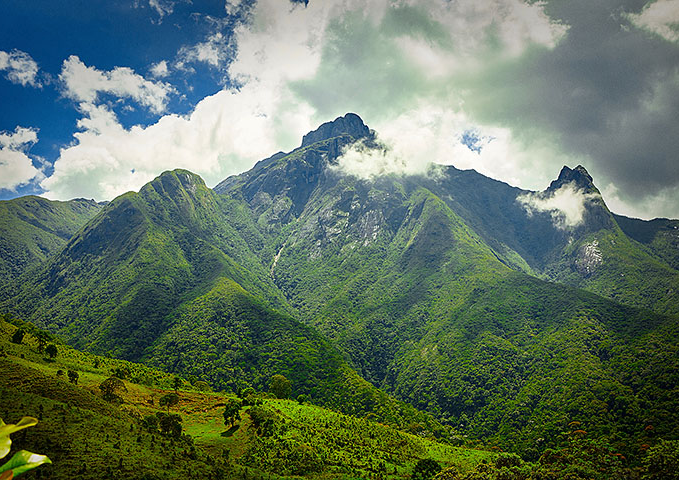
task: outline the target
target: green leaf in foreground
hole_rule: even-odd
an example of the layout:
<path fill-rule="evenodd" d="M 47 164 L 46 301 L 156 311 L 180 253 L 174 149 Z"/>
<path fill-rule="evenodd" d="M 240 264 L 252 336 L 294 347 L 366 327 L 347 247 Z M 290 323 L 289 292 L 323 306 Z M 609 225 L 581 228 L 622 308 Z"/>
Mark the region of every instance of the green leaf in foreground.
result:
<path fill-rule="evenodd" d="M 32 453 L 24 450 L 21 450 L 14 455 L 9 461 L 0 467 L 0 473 L 10 470 L 13 472 L 14 477 L 15 477 L 27 471 L 47 463 L 52 463 L 50 459 L 46 456 Z"/>
<path fill-rule="evenodd" d="M 25 416 L 16 424 L 5 424 L 0 418 L 0 458 L 4 458 L 9 453 L 11 445 L 11 440 L 9 435 L 22 429 L 36 425 L 38 421 L 36 418 Z M 7 470 L 3 466 L 0 472 Z"/>

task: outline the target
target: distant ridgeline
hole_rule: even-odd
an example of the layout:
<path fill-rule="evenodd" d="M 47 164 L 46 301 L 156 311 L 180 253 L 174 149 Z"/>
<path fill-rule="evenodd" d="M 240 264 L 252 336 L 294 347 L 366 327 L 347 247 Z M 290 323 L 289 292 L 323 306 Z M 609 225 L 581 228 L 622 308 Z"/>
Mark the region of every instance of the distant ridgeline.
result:
<path fill-rule="evenodd" d="M 209 190 L 201 178 L 185 170 L 167 171 L 135 193 L 127 193 L 104 205 L 78 200 L 61 204 L 33 198 L 0 202 L 2 241 L 0 308 L 54 332 L 78 348 L 146 364 L 229 391 L 265 388 L 272 375 L 281 374 L 291 381 L 292 395 L 308 394 L 313 401 L 350 414 L 369 415 L 402 428 L 415 420 L 444 436 L 439 424 L 410 406 L 424 410 L 460 433 L 534 460 L 576 429 L 638 463 L 660 439 L 675 440 L 679 435 L 679 221 L 671 220 L 642 221 L 611 214 L 585 168 L 565 168 L 545 192 L 525 191 L 469 171 L 436 165 L 430 175 L 386 175 L 366 180 L 344 172 L 342 154 L 358 140 L 362 149 L 383 148 L 357 115 L 347 114 L 304 136 L 301 146 L 289 153 L 280 152 Z M 558 208 L 562 196 L 579 200 L 578 214 Z M 69 215 L 49 213 L 64 208 Z"/>

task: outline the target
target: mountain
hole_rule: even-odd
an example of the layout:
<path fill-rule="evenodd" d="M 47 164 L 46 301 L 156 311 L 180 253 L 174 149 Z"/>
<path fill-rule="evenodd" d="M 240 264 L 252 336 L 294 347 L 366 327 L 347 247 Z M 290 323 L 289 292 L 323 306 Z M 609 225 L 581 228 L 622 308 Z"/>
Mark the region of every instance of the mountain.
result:
<path fill-rule="evenodd" d="M 565 168 L 543 193 L 522 190 L 469 171 L 439 166 L 430 175 L 410 176 L 386 175 L 370 181 L 343 173 L 343 149 L 359 140 L 365 148 L 381 148 L 374 133 L 355 114 L 347 114 L 306 135 L 299 148 L 264 159 L 247 172 L 227 178 L 211 191 L 198 176 L 184 170 L 167 171 L 135 193 L 128 193 L 110 202 L 56 253 L 19 279 L 19 286 L 0 306 L 57 333 L 76 346 L 205 379 L 219 388 L 238 390 L 251 383 L 259 389 L 277 372 L 293 380 L 294 395 L 303 393 L 347 413 L 370 414 L 401 427 L 415 420 L 431 431 L 446 433 L 434 420 L 389 397 L 383 391 L 428 412 L 465 434 L 536 459 L 574 422 L 633 457 L 646 442 L 650 425 L 658 438 L 676 438 L 679 422 L 674 414 L 679 384 L 677 274 L 661 228 L 647 234 L 649 229 L 625 223 L 609 211 L 585 168 Z"/>
<path fill-rule="evenodd" d="M 652 403 L 649 396 L 638 397 L 638 385 L 645 382 L 618 363 L 620 355 L 640 364 L 657 366 L 667 359 L 665 351 L 674 351 L 677 320 L 624 306 L 580 290 L 539 280 L 573 271 L 562 259 L 572 249 L 610 232 L 619 236 L 617 248 L 607 248 L 602 270 L 607 276 L 591 276 L 582 285 L 596 291 L 600 284 L 619 287 L 627 304 L 673 312 L 672 297 L 666 291 L 646 293 L 642 287 L 649 284 L 671 289 L 677 277 L 670 267 L 655 260 L 622 233 L 600 197 L 588 203 L 581 226 L 560 229 L 549 212 L 529 214 L 516 198 L 533 192 L 522 191 L 472 172 L 446 167 L 434 177 L 388 177 L 366 182 L 343 174 L 336 168 L 335 138 L 320 138 L 315 145 L 303 146 L 262 169 L 230 179 L 222 194 L 247 202 L 263 233 L 269 232 L 277 247 L 261 254 L 270 264 L 274 280 L 304 322 L 314 326 L 349 355 L 352 363 L 365 378 L 413 404 L 442 416 L 445 420 L 469 433 L 535 451 L 539 438 L 553 437 L 575 418 L 590 418 L 589 429 L 600 432 L 613 422 L 628 437 L 641 435 L 645 418 L 663 418 L 657 422 L 669 425 L 664 412 L 672 387 L 660 394 L 665 399 L 642 414 L 635 405 Z M 565 169 L 544 195 L 570 184 L 589 195 L 598 193 L 586 171 L 582 168 Z M 664 386 L 675 375 L 664 368 L 643 373 Z M 628 274 L 640 266 L 658 277 L 650 281 L 639 275 L 620 281 L 617 268 Z M 633 409 L 608 407 L 608 397 L 618 397 Z M 588 386 L 594 377 L 601 386 L 595 394 Z M 624 265 L 629 250 L 636 256 Z M 648 349 L 649 338 L 661 341 Z M 294 174 L 304 166 L 304 175 Z"/>
<path fill-rule="evenodd" d="M 27 196 L 7 201 L 0 201 L 0 283 L 6 283 L 14 280 L 23 272 L 47 259 L 51 255 L 59 251 L 76 232 L 102 208 L 102 205 L 90 200 L 78 199 L 65 202 L 51 201 L 35 196 Z"/>

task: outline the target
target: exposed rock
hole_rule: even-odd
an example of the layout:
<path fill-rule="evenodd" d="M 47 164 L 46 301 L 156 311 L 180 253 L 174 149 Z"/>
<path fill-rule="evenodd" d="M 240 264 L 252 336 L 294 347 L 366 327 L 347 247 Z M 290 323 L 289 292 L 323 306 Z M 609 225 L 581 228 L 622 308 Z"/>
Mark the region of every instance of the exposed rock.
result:
<path fill-rule="evenodd" d="M 579 249 L 578 254 L 575 260 L 575 268 L 582 276 L 589 277 L 597 268 L 597 267 L 603 263 L 603 257 L 599 247 L 598 241 L 596 239 L 590 243 L 586 243 Z"/>

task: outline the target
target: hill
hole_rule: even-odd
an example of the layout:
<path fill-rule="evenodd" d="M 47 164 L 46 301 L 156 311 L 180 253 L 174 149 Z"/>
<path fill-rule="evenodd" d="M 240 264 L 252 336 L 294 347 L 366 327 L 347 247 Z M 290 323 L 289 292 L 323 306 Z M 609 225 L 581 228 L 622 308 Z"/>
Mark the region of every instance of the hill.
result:
<path fill-rule="evenodd" d="M 27 196 L 7 201 L 0 201 L 0 284 L 15 280 L 20 274 L 43 261 L 60 250 L 75 233 L 102 208 L 102 205 L 90 200 L 78 199 L 65 202 L 51 201 L 35 196 Z"/>
<path fill-rule="evenodd" d="M 0 417 L 7 420 L 30 414 L 39 419 L 38 425 L 13 438 L 15 449 L 26 448 L 48 455 L 54 464 L 38 469 L 42 478 L 70 478 L 95 479 L 122 476 L 130 478 L 221 478 L 280 479 L 292 476 L 321 479 L 377 476 L 390 479 L 408 478 L 418 461 L 428 459 L 440 464 L 470 470 L 481 461 L 494 458 L 494 453 L 438 443 L 432 439 L 399 431 L 374 421 L 345 415 L 302 401 L 277 399 L 268 394 L 251 390 L 249 397 L 240 399 L 232 394 L 212 393 L 204 382 L 188 382 L 163 372 L 141 365 L 80 352 L 51 338 L 58 349 L 57 358 L 51 359 L 39 351 L 38 337 L 45 333 L 12 319 L 28 331 L 20 344 L 9 342 L 18 327 L 0 320 L 0 376 L 4 387 L 0 391 Z M 234 425 L 225 425 L 223 413 L 226 405 L 236 401 L 244 404 Z M 122 377 L 111 400 L 104 400 L 101 386 L 113 373 Z M 169 415 L 178 415 L 179 427 L 164 429 L 162 421 Z M 177 394 L 178 402 L 168 408 L 162 406 L 162 397 Z M 77 381 L 70 381 L 65 372 L 77 372 Z"/>

